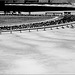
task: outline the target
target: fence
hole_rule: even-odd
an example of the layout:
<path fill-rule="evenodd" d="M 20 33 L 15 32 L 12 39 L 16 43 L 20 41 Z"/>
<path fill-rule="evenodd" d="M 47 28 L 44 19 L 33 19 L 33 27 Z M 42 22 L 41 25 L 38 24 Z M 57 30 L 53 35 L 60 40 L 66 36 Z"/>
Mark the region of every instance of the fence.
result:
<path fill-rule="evenodd" d="M 56 17 L 52 19 L 46 20 L 45 21 L 40 21 L 40 22 L 33 22 L 33 23 L 29 23 L 29 24 L 23 24 L 18 26 L 17 25 L 13 25 L 13 26 L 3 26 L 3 27 L 0 27 L 0 35 L 2 32 L 9 32 L 12 33 L 13 31 L 20 31 L 21 34 L 21 31 L 25 31 L 28 30 L 30 32 L 31 30 L 37 30 L 38 31 L 39 29 L 44 29 L 45 32 L 46 28 L 50 28 L 52 30 L 52 28 L 56 28 L 59 29 L 59 27 L 62 27 L 64 29 L 64 26 L 65 26 L 69 28 L 70 25 L 72 28 L 74 28 L 75 20 L 74 19 L 71 19 L 71 21 L 70 20 L 67 20 L 68 19 L 68 17 L 65 18 L 64 16 L 59 16 L 59 17 Z M 73 18 L 74 16 L 69 16 L 70 18 Z M 61 22 L 65 20 L 65 22 Z M 65 19 L 66 19 L 66 20 Z"/>
<path fill-rule="evenodd" d="M 73 29 L 75 26 L 74 27 L 75 21 L 74 22 L 66 23 L 54 25 L 47 26 L 41 27 L 29 28 L 17 29 L 15 29 L 11 30 L 13 29 L 7 30 L 0 30 L 0 34 L 3 32 L 8 32 L 12 33 L 14 31 L 20 31 L 21 34 L 21 31 L 26 31 L 27 29 L 30 33 L 31 31 L 32 30 L 37 30 L 38 31 L 40 29 L 44 29 L 45 32 L 46 30 L 46 28 L 50 28 L 52 30 L 54 28 L 59 29 L 60 26 L 61 28 L 62 26 L 63 30 L 65 25 L 68 29 L 70 25 Z"/>

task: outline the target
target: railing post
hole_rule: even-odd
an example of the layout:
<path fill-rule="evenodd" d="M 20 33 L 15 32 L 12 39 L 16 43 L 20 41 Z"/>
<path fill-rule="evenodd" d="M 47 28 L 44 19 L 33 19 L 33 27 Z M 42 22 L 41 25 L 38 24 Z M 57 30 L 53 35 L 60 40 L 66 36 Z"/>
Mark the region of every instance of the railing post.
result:
<path fill-rule="evenodd" d="M 1 30 L 0 28 L 0 35 L 2 31 Z"/>
<path fill-rule="evenodd" d="M 63 25 L 62 28 L 64 29 Z"/>
<path fill-rule="evenodd" d="M 53 30 L 52 27 L 51 28 L 50 26 L 51 30 Z"/>
<path fill-rule="evenodd" d="M 47 31 L 45 29 L 45 25 L 44 27 L 44 31 Z"/>
<path fill-rule="evenodd" d="M 22 33 L 21 29 L 20 32 L 21 33 Z"/>
<path fill-rule="evenodd" d="M 71 23 L 71 28 L 75 28 L 74 27 Z"/>
<path fill-rule="evenodd" d="M 29 31 L 30 33 L 30 28 Z"/>
<path fill-rule="evenodd" d="M 68 24 L 67 27 L 68 28 L 69 28 Z"/>
<path fill-rule="evenodd" d="M 56 29 L 60 29 L 58 27 L 58 25 Z"/>
<path fill-rule="evenodd" d="M 38 27 L 37 30 L 38 32 Z"/>
<path fill-rule="evenodd" d="M 12 25 L 10 29 L 10 34 L 12 34 Z"/>

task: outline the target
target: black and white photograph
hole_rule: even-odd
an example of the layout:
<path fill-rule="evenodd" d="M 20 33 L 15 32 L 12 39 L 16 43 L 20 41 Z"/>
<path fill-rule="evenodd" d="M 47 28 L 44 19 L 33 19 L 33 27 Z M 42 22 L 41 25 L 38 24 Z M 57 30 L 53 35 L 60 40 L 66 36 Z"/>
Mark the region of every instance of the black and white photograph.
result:
<path fill-rule="evenodd" d="M 75 0 L 0 0 L 0 75 L 74 75 L 75 73 Z"/>

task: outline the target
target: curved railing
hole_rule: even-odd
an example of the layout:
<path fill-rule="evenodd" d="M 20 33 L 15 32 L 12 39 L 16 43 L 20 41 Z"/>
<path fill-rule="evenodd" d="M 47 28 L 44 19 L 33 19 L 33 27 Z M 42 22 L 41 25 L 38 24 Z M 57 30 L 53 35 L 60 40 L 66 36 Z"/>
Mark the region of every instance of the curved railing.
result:
<path fill-rule="evenodd" d="M 51 28 L 49 29 L 53 30 L 51 29 L 56 27 L 58 30 L 58 27 L 60 27 L 64 28 L 64 26 L 68 27 L 68 29 L 70 24 L 73 29 L 74 27 L 73 23 L 74 25 L 75 23 L 75 21 L 72 21 L 66 22 L 66 20 L 64 24 L 62 21 L 63 17 L 56 17 L 50 20 L 46 20 L 44 21 L 31 23 L 27 24 L 23 24 L 18 26 L 16 25 L 10 26 L 6 26 L 0 27 L 0 33 L 4 32 L 8 32 L 12 33 L 14 31 L 20 31 L 21 32 L 22 31 L 29 30 L 29 32 L 32 30 L 37 30 L 38 32 L 38 29 L 44 29 L 44 32 L 46 28 Z"/>

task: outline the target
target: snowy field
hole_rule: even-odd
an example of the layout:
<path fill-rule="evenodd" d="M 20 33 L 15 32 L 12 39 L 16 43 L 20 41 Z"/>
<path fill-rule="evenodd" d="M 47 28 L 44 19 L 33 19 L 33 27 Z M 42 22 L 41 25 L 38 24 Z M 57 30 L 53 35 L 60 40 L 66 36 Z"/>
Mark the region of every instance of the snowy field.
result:
<path fill-rule="evenodd" d="M 11 33 L 13 34 L 7 33 L 2 33 L 0 36 L 0 74 L 75 74 L 75 29 L 68 28 L 62 29 L 63 28 L 58 29 L 58 30 L 54 28 L 53 30 L 47 29 L 45 30 L 47 31 L 43 31 L 43 29 L 38 31 L 38 33 L 36 30 L 32 30 L 31 32 L 26 31 L 22 31 L 22 33 L 16 32 Z"/>

